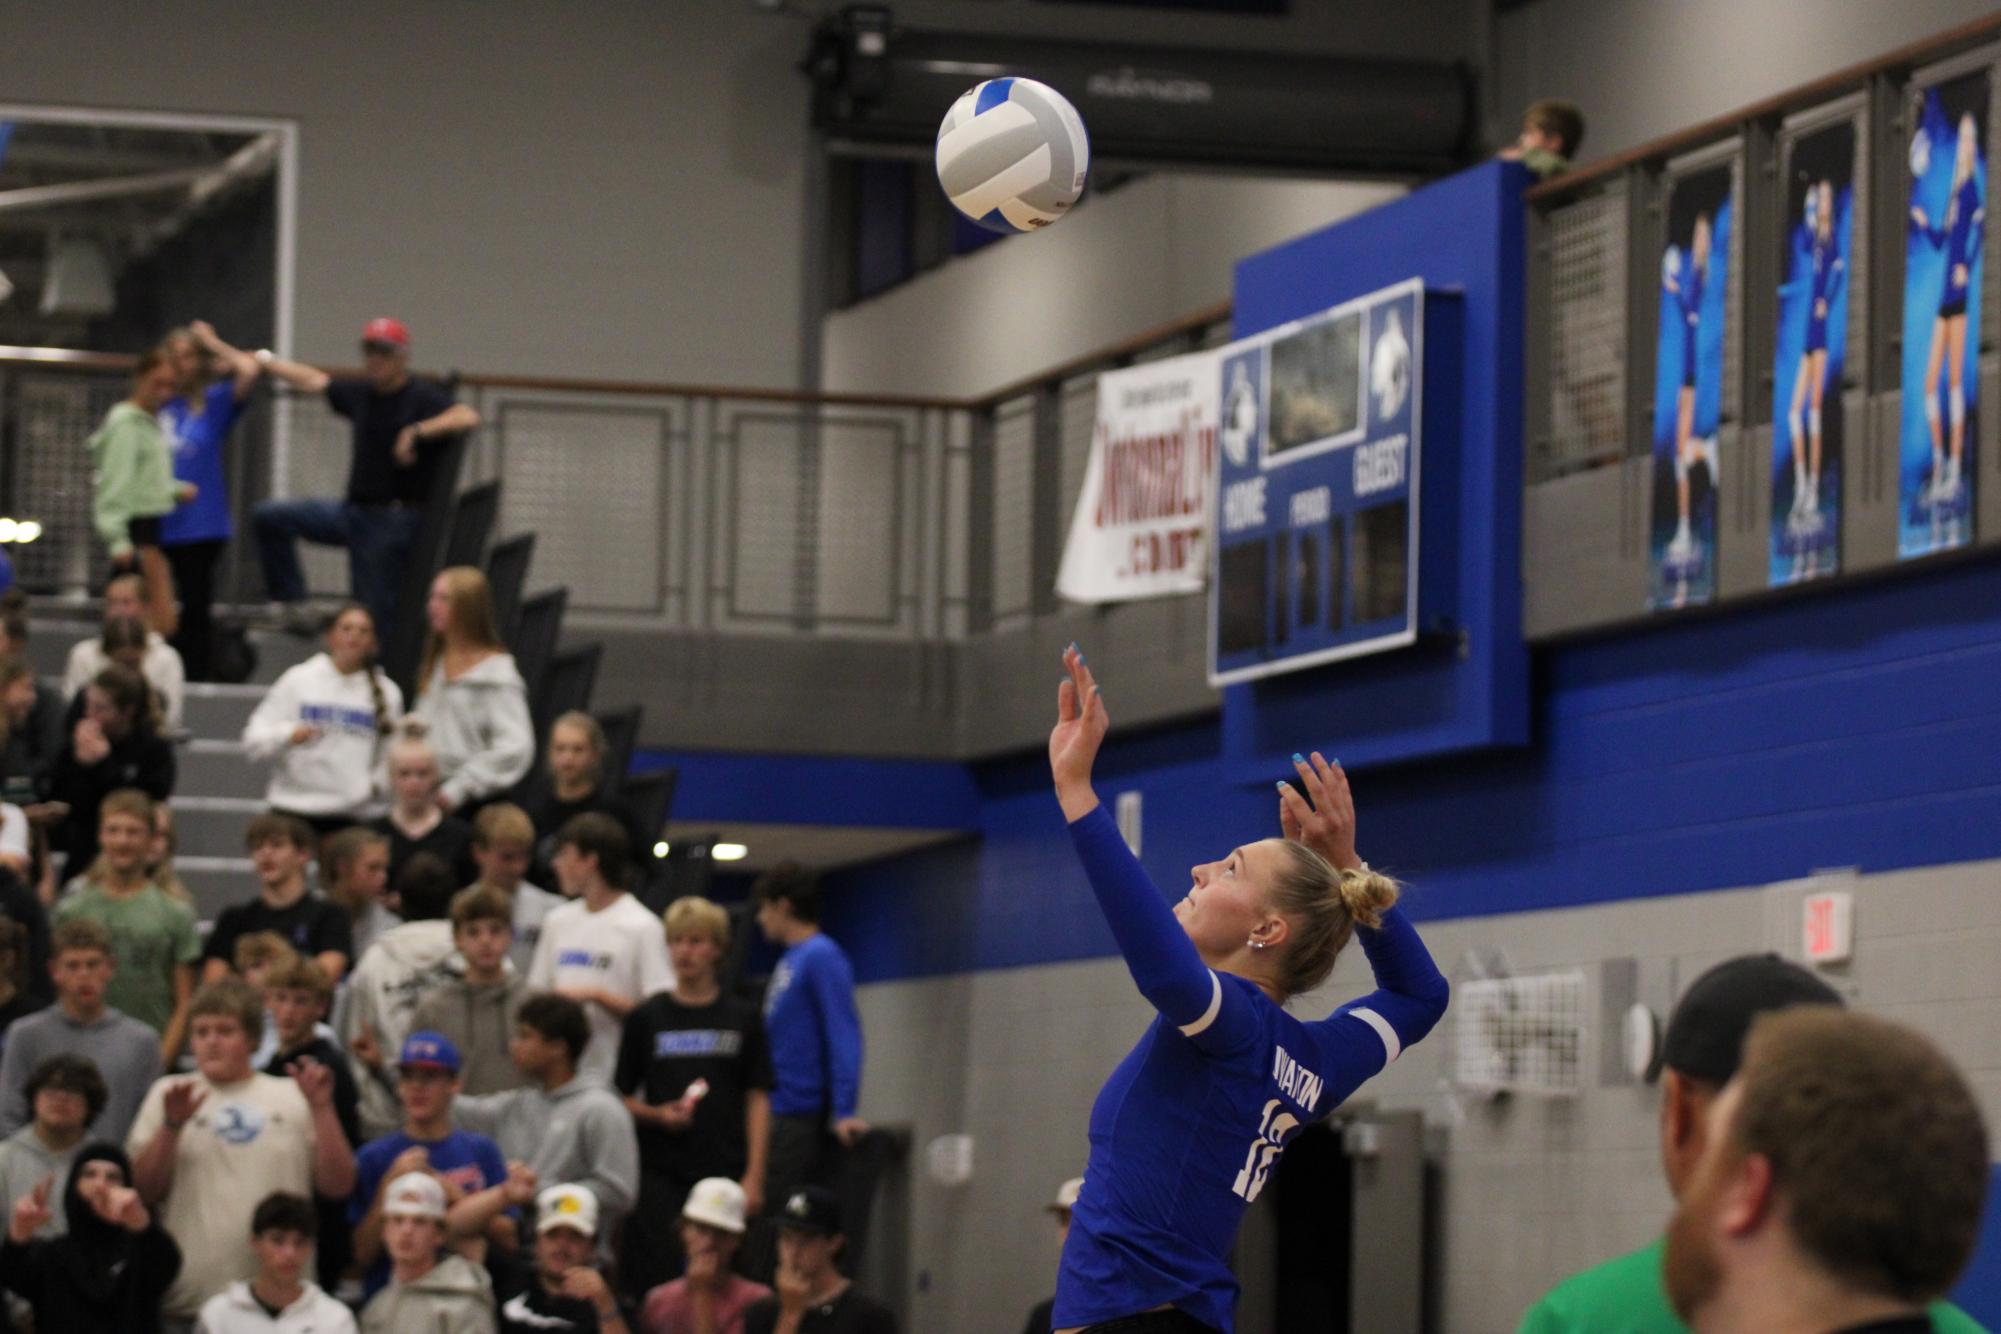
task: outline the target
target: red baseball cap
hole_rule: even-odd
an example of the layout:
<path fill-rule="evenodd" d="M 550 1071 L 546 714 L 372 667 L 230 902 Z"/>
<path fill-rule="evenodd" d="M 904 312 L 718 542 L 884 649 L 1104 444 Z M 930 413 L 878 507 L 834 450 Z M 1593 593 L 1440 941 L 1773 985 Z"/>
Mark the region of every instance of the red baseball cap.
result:
<path fill-rule="evenodd" d="M 384 343 L 407 349 L 410 344 L 410 336 L 406 326 L 399 320 L 388 317 L 377 317 L 369 321 L 365 327 L 362 336 L 362 343 Z"/>

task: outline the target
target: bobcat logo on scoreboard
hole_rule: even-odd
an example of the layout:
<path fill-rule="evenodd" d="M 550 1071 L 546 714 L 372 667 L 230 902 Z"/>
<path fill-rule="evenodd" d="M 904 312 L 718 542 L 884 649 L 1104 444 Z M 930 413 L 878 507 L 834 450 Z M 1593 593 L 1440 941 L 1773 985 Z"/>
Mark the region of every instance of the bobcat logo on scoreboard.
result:
<path fill-rule="evenodd" d="M 1403 406 L 1409 390 L 1411 350 L 1398 312 L 1393 306 L 1388 311 L 1384 329 L 1375 342 L 1371 355 L 1370 384 L 1376 403 L 1378 421 L 1391 421 Z"/>
<path fill-rule="evenodd" d="M 1247 375 L 1244 363 L 1240 361 L 1231 366 L 1231 384 L 1226 394 L 1222 412 L 1222 441 L 1225 453 L 1235 466 L 1244 467 L 1249 461 L 1251 444 L 1258 430 L 1259 414 L 1258 392 Z"/>

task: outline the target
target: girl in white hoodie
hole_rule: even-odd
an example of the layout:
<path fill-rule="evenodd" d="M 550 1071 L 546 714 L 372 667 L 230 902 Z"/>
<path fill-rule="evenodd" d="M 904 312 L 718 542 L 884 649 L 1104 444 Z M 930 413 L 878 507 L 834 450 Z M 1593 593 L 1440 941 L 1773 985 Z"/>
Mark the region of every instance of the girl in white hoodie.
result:
<path fill-rule="evenodd" d="M 302 818 L 322 835 L 377 814 L 384 808 L 379 787 L 379 750 L 402 716 L 401 690 L 376 667 L 377 636 L 371 614 L 359 604 L 348 604 L 336 614 L 325 635 L 325 651 L 285 672 L 255 709 L 241 734 L 244 751 L 255 761 L 275 761 L 265 798 L 273 810 Z"/>
<path fill-rule="evenodd" d="M 526 776 L 536 747 L 523 678 L 498 636 L 489 587 L 483 574 L 471 566 L 444 569 L 432 584 L 426 608 L 430 632 L 424 654 L 413 717 L 423 720 L 443 778 L 437 800 L 447 813 L 499 796 Z"/>

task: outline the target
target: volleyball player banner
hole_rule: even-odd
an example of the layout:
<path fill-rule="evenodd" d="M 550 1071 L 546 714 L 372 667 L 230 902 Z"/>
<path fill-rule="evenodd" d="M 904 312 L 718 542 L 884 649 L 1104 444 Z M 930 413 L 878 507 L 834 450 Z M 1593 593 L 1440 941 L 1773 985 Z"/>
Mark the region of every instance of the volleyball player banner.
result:
<path fill-rule="evenodd" d="M 1100 375 L 1089 465 L 1073 516 L 1057 579 L 1058 595 L 1079 603 L 1105 603 L 1200 591 L 1208 574 L 1207 543 L 1216 447 L 1219 396 L 1216 353 L 1204 351 Z"/>
<path fill-rule="evenodd" d="M 1218 473 L 1219 519 L 1211 597 L 1211 684 L 1223 685 L 1414 644 L 1416 640 L 1424 288 L 1413 278 L 1221 349 L 1222 416 Z"/>
<path fill-rule="evenodd" d="M 1857 130 L 1851 117 L 1800 136 L 1788 146 L 1786 195 L 1788 223 L 1781 232 L 1775 354 L 1769 584 L 1780 586 L 1833 575 L 1838 569 L 1844 418 L 1841 393 L 1847 344 Z"/>
<path fill-rule="evenodd" d="M 1989 73 L 1983 69 L 1923 90 L 1908 155 L 1910 182 L 1907 205 L 1899 482 L 1899 554 L 1905 559 L 1965 546 L 1972 540 L 1978 403 L 1977 399 L 1986 173 L 1985 139 L 1989 113 Z"/>
<path fill-rule="evenodd" d="M 1706 602 L 1715 596 L 1720 427 L 1733 215 L 1733 169 L 1726 164 L 1684 173 L 1675 179 L 1668 194 L 1668 237 L 1662 253 L 1655 381 L 1649 606 L 1655 610 Z"/>

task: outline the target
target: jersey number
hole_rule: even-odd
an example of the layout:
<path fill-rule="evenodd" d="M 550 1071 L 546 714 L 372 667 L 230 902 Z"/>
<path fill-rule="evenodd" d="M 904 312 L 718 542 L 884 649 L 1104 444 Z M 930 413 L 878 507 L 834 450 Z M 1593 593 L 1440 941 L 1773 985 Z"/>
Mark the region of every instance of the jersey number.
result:
<path fill-rule="evenodd" d="M 1244 1166 L 1235 1179 L 1233 1191 L 1248 1202 L 1255 1200 L 1263 1188 L 1272 1167 L 1282 1152 L 1286 1135 L 1299 1124 L 1296 1118 L 1288 1112 L 1278 1112 L 1282 1101 L 1274 1099 L 1267 1102 L 1263 1110 L 1259 1135 L 1250 1146 Z"/>

